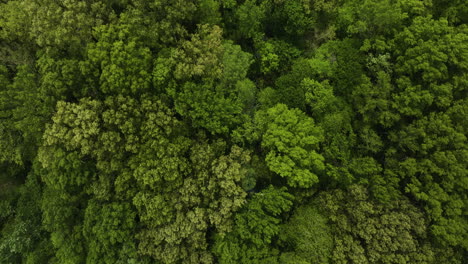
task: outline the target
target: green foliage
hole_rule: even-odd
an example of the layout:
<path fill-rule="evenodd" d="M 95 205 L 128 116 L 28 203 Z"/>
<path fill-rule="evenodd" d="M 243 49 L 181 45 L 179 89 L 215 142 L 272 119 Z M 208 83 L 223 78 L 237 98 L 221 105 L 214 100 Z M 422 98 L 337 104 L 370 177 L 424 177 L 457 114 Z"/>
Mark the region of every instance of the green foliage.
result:
<path fill-rule="evenodd" d="M 181 49 L 175 50 L 173 55 L 175 62 L 174 77 L 177 79 L 188 79 L 194 76 L 204 76 L 214 78 L 218 78 L 222 75 L 221 58 L 223 53 L 222 42 L 222 30 L 220 27 L 216 26 L 211 27 L 207 25 L 200 26 L 198 34 L 192 35 L 191 40 L 183 42 Z"/>
<path fill-rule="evenodd" d="M 282 259 L 292 261 L 291 258 L 300 263 L 301 260 L 304 263 L 329 263 L 330 258 L 334 244 L 332 233 L 327 218 L 320 213 L 314 206 L 308 205 L 307 206 L 297 208 L 295 212 L 282 228 L 280 238 L 285 245 L 285 248 L 292 250 L 293 252 L 282 253 Z M 284 262 L 288 264 L 292 262 Z"/>
<path fill-rule="evenodd" d="M 25 161 L 31 161 L 36 155 L 37 148 L 40 144 L 45 122 L 50 118 L 50 105 L 48 105 L 50 97 L 47 96 L 38 89 L 37 76 L 29 66 L 18 67 L 18 72 L 10 85 L 2 86 L 0 101 L 0 111 L 1 115 L 0 124 L 0 131 L 2 131 L 2 138 L 0 139 L 1 153 L 1 162 L 9 162 L 13 164 L 23 165 Z"/>
<path fill-rule="evenodd" d="M 83 229 L 86 238 L 89 244 L 89 251 L 87 257 L 86 263 L 122 263 L 129 262 L 136 259 L 137 255 L 135 241 L 129 240 L 136 226 L 135 220 L 136 214 L 132 209 L 130 204 L 126 203 L 116 202 L 108 204 L 101 204 L 95 200 L 89 201 L 86 209 Z"/>
<path fill-rule="evenodd" d="M 236 32 L 240 37 L 249 38 L 259 38 L 263 34 L 262 29 L 262 23 L 265 18 L 265 13 L 261 6 L 257 5 L 255 0 L 247 0 L 235 10 L 237 28 Z"/>
<path fill-rule="evenodd" d="M 338 18 L 338 24 L 349 34 L 360 34 L 368 38 L 380 37 L 393 32 L 392 31 L 399 29 L 403 21 L 407 17 L 406 13 L 402 12 L 399 1 L 394 1 L 386 0 L 382 1 L 370 0 L 364 1 L 348 1 L 340 8 Z"/>
<path fill-rule="evenodd" d="M 266 264 L 359 263 L 465 263 L 468 256 L 468 92 L 468 6 L 464 0 L 152 0 L 84 0 L 0 0 L 0 263 L 134 263 L 262 263 Z"/>
<path fill-rule="evenodd" d="M 280 215 L 289 210 L 292 204 L 293 196 L 283 189 L 278 189 L 271 186 L 261 192 L 254 194 L 251 199 L 235 217 L 235 223 L 232 231 L 225 235 L 216 235 L 213 250 L 220 263 L 277 263 L 277 250 L 269 247 L 280 231 Z"/>
<path fill-rule="evenodd" d="M 205 235 L 209 227 L 215 227 L 221 234 L 231 229 L 230 219 L 233 213 L 241 207 L 245 200 L 245 193 L 239 185 L 246 172 L 242 167 L 242 163 L 248 161 L 248 155 L 239 148 L 233 148 L 228 156 L 221 156 L 216 159 L 216 149 L 223 146 L 217 144 L 211 145 L 194 145 L 190 155 L 191 165 L 193 169 L 192 176 L 184 179 L 180 177 L 173 183 L 162 183 L 151 192 L 140 192 L 133 200 L 144 222 L 147 227 L 140 233 L 140 251 L 159 259 L 164 263 L 171 263 L 179 261 L 186 263 L 212 263 L 212 254 L 206 250 L 208 246 Z"/>
<path fill-rule="evenodd" d="M 408 200 L 403 197 L 386 206 L 381 205 L 370 200 L 366 190 L 363 186 L 352 185 L 346 193 L 340 190 L 322 194 L 319 201 L 319 208 L 323 208 L 330 220 L 334 241 L 334 246 L 331 258 L 333 263 L 346 263 L 350 262 L 363 263 L 427 263 L 435 261 L 431 246 L 424 242 L 427 235 L 427 223 L 421 211 L 412 205 Z"/>
<path fill-rule="evenodd" d="M 293 187 L 309 188 L 318 182 L 318 174 L 324 169 L 323 156 L 317 153 L 318 143 L 323 140 L 323 132 L 319 127 L 315 126 L 313 119 L 307 116 L 298 109 L 288 109 L 286 105 L 279 104 L 263 112 L 257 112 L 256 121 L 259 125 L 259 134 L 261 137 L 261 146 L 267 151 L 265 160 L 270 170 L 287 179 L 288 184 Z"/>
<path fill-rule="evenodd" d="M 126 16 L 122 14 L 120 23 L 116 25 L 105 25 L 95 28 L 94 34 L 98 41 L 89 45 L 87 49 L 87 60 L 80 64 L 80 68 L 84 75 L 94 79 L 92 85 L 98 86 L 100 91 L 105 94 L 140 94 L 147 91 L 150 85 L 151 59 L 151 52 L 148 48 L 141 45 L 141 43 L 132 31 L 136 26 L 130 15 Z"/>
<path fill-rule="evenodd" d="M 463 106 L 467 101 L 462 95 L 466 90 L 464 83 L 465 76 L 464 72 L 467 66 L 466 58 L 459 56 L 467 52 L 464 40 L 467 36 L 466 27 L 451 27 L 445 19 L 437 20 L 422 17 L 414 18 L 413 24 L 397 36 L 397 43 L 403 47 L 404 52 L 399 51 L 396 65 L 398 74 L 404 71 L 409 75 L 397 79 L 398 91 L 394 96 L 400 114 L 406 117 L 407 123 L 398 130 L 392 131 L 388 138 L 395 144 L 388 151 L 391 158 L 391 170 L 406 181 L 405 190 L 416 199 L 424 203 L 423 207 L 432 221 L 431 231 L 440 244 L 467 248 L 466 215 L 467 188 L 466 183 L 466 123 L 457 116 L 465 111 Z M 418 41 L 417 46 L 414 41 Z"/>
<path fill-rule="evenodd" d="M 465 24 L 467 21 L 468 7 L 464 1 L 455 0 L 455 1 L 438 0 L 434 0 L 432 3 L 432 8 L 431 8 L 434 13 L 435 17 L 443 17 L 452 23 L 457 24 Z"/>
<path fill-rule="evenodd" d="M 199 23 L 204 24 L 219 24 L 221 21 L 221 17 L 219 11 L 220 4 L 218 1 L 212 0 L 199 0 L 198 7 Z"/>
<path fill-rule="evenodd" d="M 309 61 L 302 59 L 298 59 L 292 66 L 292 70 L 287 74 L 280 76 L 276 81 L 276 89 L 282 103 L 286 104 L 291 108 L 298 108 L 304 111 L 306 107 L 305 108 L 306 94 L 306 90 L 304 86 L 301 82 L 305 79 L 312 77 L 315 73 Z"/>
<path fill-rule="evenodd" d="M 42 191 L 36 174 L 32 171 L 27 177 L 26 183 L 18 189 L 18 198 L 16 202 L 14 213 L 7 223 L 5 220 L 5 225 L 2 230 L 2 235 L 0 238 L 0 250 L 1 254 L 0 261 L 4 263 L 27 263 L 48 262 L 52 254 L 52 246 L 48 240 L 48 234 L 42 225 L 41 210 L 40 204 L 42 197 Z M 6 202 L 4 195 L 1 202 Z M 6 213 L 4 206 L 1 213 Z"/>
<path fill-rule="evenodd" d="M 92 28 L 101 25 L 106 17 L 105 15 L 108 10 L 106 10 L 104 4 L 100 2 L 86 1 L 64 1 L 59 3 L 55 1 L 46 1 L 39 3 L 29 0 L 24 2 L 27 6 L 28 15 L 32 18 L 31 25 L 31 35 L 39 47 L 45 47 L 46 52 L 49 48 L 55 48 L 59 50 L 66 50 L 71 53 L 79 54 L 82 50 L 83 46 L 92 39 Z"/>
<path fill-rule="evenodd" d="M 39 153 L 42 165 L 48 172 L 42 177 L 50 193 L 47 201 L 56 205 L 44 209 L 46 223 L 50 225 L 54 246 L 58 248 L 57 258 L 64 260 L 64 254 L 74 254 L 77 259 L 69 259 L 70 263 L 82 261 L 77 257 L 84 253 L 68 251 L 67 244 L 83 236 L 87 244 L 92 245 L 86 252 L 87 263 L 128 261 L 138 259 L 138 253 L 150 256 L 164 263 L 171 263 L 182 260 L 188 263 L 210 263 L 212 258 L 208 251 L 205 234 L 212 226 L 221 233 L 230 230 L 230 217 L 243 205 L 246 195 L 240 185 L 247 172 L 243 167 L 249 160 L 249 153 L 234 145 L 228 155 L 223 155 L 226 148 L 222 141 L 212 143 L 196 143 L 183 136 L 184 130 L 181 123 L 173 117 L 172 111 L 151 96 L 144 96 L 137 101 L 126 96 L 107 97 L 105 102 L 83 99 L 78 104 L 59 102 L 53 124 L 45 131 L 45 144 Z M 95 197 L 86 203 L 85 210 L 81 209 L 86 194 Z M 129 238 L 137 231 L 138 242 Z M 127 200 L 127 204 L 115 199 L 113 195 Z M 74 226 L 73 230 L 65 231 L 64 226 Z M 135 219 L 138 215 L 139 220 L 138 229 Z"/>
<path fill-rule="evenodd" d="M 191 40 L 183 43 L 181 49 L 174 50 L 169 61 L 173 66 L 173 76 L 178 81 L 167 86 L 167 93 L 173 98 L 176 111 L 183 116 L 191 119 L 193 127 L 202 127 L 214 134 L 226 133 L 237 124 L 244 108 L 250 102 L 237 99 L 240 94 L 253 93 L 255 88 L 246 77 L 251 59 L 250 54 L 243 52 L 240 47 L 229 42 L 222 43 L 221 29 L 216 26 L 201 25 L 198 33 L 193 35 Z M 211 98 L 207 102 L 206 98 Z"/>

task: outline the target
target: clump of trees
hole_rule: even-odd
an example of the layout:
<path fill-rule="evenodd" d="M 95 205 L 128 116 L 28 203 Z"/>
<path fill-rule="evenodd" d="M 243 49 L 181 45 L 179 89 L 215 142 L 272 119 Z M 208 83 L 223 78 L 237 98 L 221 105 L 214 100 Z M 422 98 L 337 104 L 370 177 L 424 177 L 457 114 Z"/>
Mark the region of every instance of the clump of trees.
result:
<path fill-rule="evenodd" d="M 342 0 L 182 0 L 166 1 L 120 0 L 104 1 L 0 0 L 0 263 L 141 263 L 266 263 L 270 264 L 355 263 L 467 263 L 468 253 L 468 6 L 464 0 Z"/>

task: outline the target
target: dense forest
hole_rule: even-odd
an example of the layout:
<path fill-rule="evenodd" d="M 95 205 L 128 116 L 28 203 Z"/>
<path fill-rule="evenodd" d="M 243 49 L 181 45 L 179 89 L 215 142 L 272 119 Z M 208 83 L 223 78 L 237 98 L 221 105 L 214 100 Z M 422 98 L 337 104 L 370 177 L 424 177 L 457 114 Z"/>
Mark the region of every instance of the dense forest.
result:
<path fill-rule="evenodd" d="M 55 264 L 146 264 L 155 263 L 210 264 L 419 263 L 468 264 L 468 0 L 0 0 L 0 263 Z"/>

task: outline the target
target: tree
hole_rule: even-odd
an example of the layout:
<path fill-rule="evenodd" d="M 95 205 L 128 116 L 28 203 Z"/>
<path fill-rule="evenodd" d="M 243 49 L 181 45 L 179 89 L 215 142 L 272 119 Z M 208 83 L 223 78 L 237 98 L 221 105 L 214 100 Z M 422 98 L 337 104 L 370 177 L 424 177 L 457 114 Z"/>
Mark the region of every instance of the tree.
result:
<path fill-rule="evenodd" d="M 173 68 L 173 75 L 176 82 L 173 82 L 166 87 L 167 93 L 174 100 L 175 108 L 179 114 L 191 120 L 194 127 L 203 127 L 213 134 L 221 134 L 226 133 L 240 122 L 240 117 L 244 108 L 243 101 L 237 100 L 239 94 L 244 94 L 256 88 L 246 78 L 247 71 L 250 64 L 251 56 L 241 50 L 239 46 L 234 45 L 229 42 L 222 44 L 221 29 L 216 26 L 201 25 L 198 33 L 193 35 L 191 41 L 185 41 L 180 49 L 175 49 L 169 61 Z M 207 102 L 205 98 L 212 98 Z M 155 67 L 165 67 L 158 65 Z"/>
<path fill-rule="evenodd" d="M 265 161 L 270 170 L 285 178 L 291 187 L 298 187 L 307 188 L 312 186 L 319 181 L 318 175 L 324 170 L 323 156 L 317 153 L 318 145 L 323 139 L 323 131 L 315 125 L 313 119 L 307 116 L 298 109 L 289 109 L 285 104 L 279 104 L 265 111 L 260 111 L 256 113 L 255 121 L 258 125 L 258 130 L 257 134 L 260 138 L 262 148 L 266 151 Z"/>
<path fill-rule="evenodd" d="M 221 234 L 231 229 L 230 221 L 232 214 L 240 208 L 245 202 L 245 193 L 240 186 L 240 182 L 247 172 L 241 167 L 248 157 L 240 148 L 233 148 L 229 156 L 222 156 L 215 160 L 216 153 L 222 145 L 210 145 L 204 144 L 192 146 L 193 150 L 190 155 L 192 172 L 184 177 L 182 175 L 165 184 L 161 183 L 150 192 L 140 192 L 133 200 L 146 227 L 138 236 L 141 240 L 139 248 L 142 253 L 147 254 L 166 263 L 174 263 L 180 261 L 184 263 L 209 263 L 213 261 L 211 254 L 208 250 L 207 233 L 211 227 Z"/>
<path fill-rule="evenodd" d="M 106 204 L 98 200 L 90 200 L 87 205 L 84 218 L 83 231 L 85 237 L 89 248 L 87 256 L 86 263 L 123 263 L 131 261 L 136 261 L 138 258 L 137 254 L 136 241 L 132 239 L 132 235 L 135 231 L 136 223 L 136 213 L 129 202 L 114 202 Z"/>
<path fill-rule="evenodd" d="M 80 69 L 83 74 L 88 80 L 88 90 L 94 91 L 99 86 L 99 91 L 104 94 L 123 94 L 121 95 L 135 94 L 139 95 L 148 91 L 150 87 L 151 59 L 152 55 L 150 49 L 142 44 L 141 38 L 136 29 L 139 25 L 139 20 L 135 21 L 132 13 L 125 13 L 120 16 L 119 23 L 108 25 L 103 25 L 96 28 L 95 36 L 98 42 L 89 44 L 87 50 L 87 60 L 80 63 Z"/>
<path fill-rule="evenodd" d="M 221 141 L 211 143 L 201 138 L 198 144 L 184 136 L 186 132 L 183 124 L 175 118 L 173 112 L 154 97 L 146 95 L 137 100 L 122 96 L 110 96 L 103 102 L 84 98 L 78 103 L 58 103 L 57 112 L 45 133 L 45 144 L 41 149 L 39 158 L 45 170 L 43 175 L 47 196 L 43 204 L 45 223 L 52 235 L 52 241 L 57 249 L 57 259 L 65 261 L 66 254 L 77 257 L 66 260 L 71 263 L 79 262 L 85 259 L 90 263 L 101 261 L 112 263 L 148 256 L 164 263 L 183 261 L 187 263 L 212 263 L 212 257 L 207 244 L 207 233 L 212 227 L 220 233 L 230 230 L 232 214 L 244 204 L 246 194 L 240 185 L 246 174 L 244 166 L 249 160 L 249 153 L 235 146 L 226 154 L 226 144 Z M 80 238 L 83 247 L 69 247 Z"/>
<path fill-rule="evenodd" d="M 220 263 L 277 263 L 277 250 L 270 246 L 280 231 L 281 214 L 288 211 L 292 204 L 293 196 L 284 189 L 279 189 L 271 186 L 254 195 L 251 199 L 235 217 L 235 223 L 232 231 L 224 235 L 216 234 L 213 251 L 218 258 Z"/>
<path fill-rule="evenodd" d="M 468 55 L 468 5 L 462 0 L 168 0 L 82 0 L 0 0 L 0 263 L 134 263 L 247 263 L 300 264 L 323 263 L 464 263 L 468 253 L 468 141 Z"/>
<path fill-rule="evenodd" d="M 358 185 L 352 185 L 347 192 L 337 190 L 321 194 L 317 206 L 324 209 L 325 214 L 329 219 L 334 239 L 334 245 L 331 260 L 335 263 L 345 263 L 349 262 L 364 263 L 430 263 L 436 260 L 432 249 L 426 240 L 428 225 L 421 211 L 416 208 L 404 197 L 394 201 L 391 205 L 384 206 L 370 199 L 365 187 Z"/>
<path fill-rule="evenodd" d="M 462 80 L 468 66 L 466 59 L 460 57 L 468 47 L 462 41 L 468 36 L 465 27 L 450 27 L 445 19 L 435 20 L 425 17 L 417 17 L 411 26 L 397 36 L 397 43 L 400 47 L 400 51 L 396 51 L 397 59 L 397 72 L 401 77 L 396 80 L 397 88 L 394 98 L 397 110 L 406 122 L 390 133 L 389 139 L 394 145 L 387 151 L 389 158 L 388 169 L 400 177 L 405 184 L 405 191 L 417 200 L 422 202 L 428 216 L 432 221 L 431 232 L 440 244 L 466 248 L 466 215 L 462 212 L 466 211 L 466 177 L 464 177 L 466 169 L 466 131 L 463 127 L 464 123 L 455 112 L 464 111 L 462 105 L 466 103 L 463 94 L 467 92 Z"/>
<path fill-rule="evenodd" d="M 328 223 L 328 219 L 313 205 L 311 204 L 297 208 L 287 222 L 282 226 L 280 234 L 280 240 L 284 247 L 282 255 L 282 259 L 289 261 L 292 259 L 297 262 L 310 263 L 329 263 L 334 243 L 331 229 Z M 291 252 L 286 251 L 291 250 Z"/>

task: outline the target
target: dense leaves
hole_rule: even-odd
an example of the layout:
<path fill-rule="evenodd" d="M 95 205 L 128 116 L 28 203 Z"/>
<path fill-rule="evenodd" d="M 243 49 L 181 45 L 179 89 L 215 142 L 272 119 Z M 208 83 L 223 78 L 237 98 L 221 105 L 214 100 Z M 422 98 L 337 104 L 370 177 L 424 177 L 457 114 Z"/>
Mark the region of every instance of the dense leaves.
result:
<path fill-rule="evenodd" d="M 467 263 L 468 251 L 468 5 L 463 0 L 171 0 L 112 0 L 108 1 L 46 0 L 0 0 L 0 262 L 36 264 L 127 263 L 139 264 L 166 263 L 238 263 L 291 264 L 336 263 Z"/>

